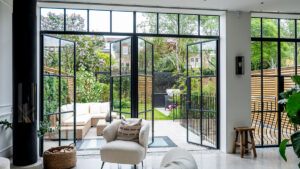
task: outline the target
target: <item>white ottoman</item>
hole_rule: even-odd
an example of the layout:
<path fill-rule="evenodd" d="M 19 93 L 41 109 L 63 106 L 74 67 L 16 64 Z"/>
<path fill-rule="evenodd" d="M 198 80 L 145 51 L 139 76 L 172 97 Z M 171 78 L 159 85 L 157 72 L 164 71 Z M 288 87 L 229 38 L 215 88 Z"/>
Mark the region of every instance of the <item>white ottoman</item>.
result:
<path fill-rule="evenodd" d="M 0 169 L 10 169 L 10 160 L 6 158 L 0 157 Z"/>
<path fill-rule="evenodd" d="M 195 160 L 191 154 L 187 151 L 183 149 L 179 148 L 175 148 L 175 149 L 170 150 L 164 157 L 160 165 L 160 169 L 196 169 L 198 168 Z"/>

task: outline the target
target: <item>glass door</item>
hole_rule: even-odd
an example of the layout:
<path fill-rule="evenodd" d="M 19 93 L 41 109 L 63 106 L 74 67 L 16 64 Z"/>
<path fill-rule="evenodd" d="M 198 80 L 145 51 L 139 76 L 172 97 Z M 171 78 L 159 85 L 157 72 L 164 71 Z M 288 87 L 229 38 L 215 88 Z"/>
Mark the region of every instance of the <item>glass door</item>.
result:
<path fill-rule="evenodd" d="M 151 132 L 152 130 L 151 145 L 154 141 L 154 116 L 153 97 L 153 66 L 154 68 L 153 61 L 154 48 L 153 44 L 141 38 L 138 38 L 138 117 L 147 120 L 151 122 Z"/>
<path fill-rule="evenodd" d="M 41 142 L 41 152 L 52 147 L 64 145 L 68 145 L 72 143 L 76 143 L 76 78 L 76 65 L 75 67 L 76 58 L 75 54 L 76 48 L 75 42 L 46 35 L 41 37 L 41 58 L 42 62 L 41 83 L 42 95 L 41 109 L 40 130 L 50 127 L 52 132 L 46 132 Z"/>
<path fill-rule="evenodd" d="M 187 119 L 186 123 L 187 129 L 187 142 L 197 144 L 199 145 L 213 148 L 217 148 L 217 122 L 218 124 L 217 105 L 217 40 L 211 40 L 207 41 L 202 41 L 187 45 L 187 96 L 186 107 Z"/>
<path fill-rule="evenodd" d="M 153 94 L 152 86 L 153 80 L 153 44 L 142 39 L 137 37 L 130 37 L 115 41 L 110 44 L 110 56 L 111 68 L 110 66 L 111 73 L 110 82 L 111 114 L 110 118 L 116 116 L 120 119 L 124 117 L 127 118 L 136 117 L 150 121 L 152 125 L 151 124 L 152 135 L 151 144 L 154 140 L 154 123 Z M 137 107 L 136 112 L 133 111 L 135 107 Z M 133 63 L 138 63 L 135 65 L 131 64 Z M 132 71 L 136 69 L 137 67 L 137 71 Z M 134 84 L 137 87 L 133 87 Z M 131 80 L 136 79 L 138 80 Z M 133 95 L 138 94 L 135 96 Z"/>
<path fill-rule="evenodd" d="M 129 118 L 131 117 L 131 62 L 131 37 L 115 41 L 110 44 L 110 59 L 111 65 L 110 69 L 111 71 L 110 84 L 111 112 L 111 117 L 116 116 L 121 119 L 122 117 Z"/>

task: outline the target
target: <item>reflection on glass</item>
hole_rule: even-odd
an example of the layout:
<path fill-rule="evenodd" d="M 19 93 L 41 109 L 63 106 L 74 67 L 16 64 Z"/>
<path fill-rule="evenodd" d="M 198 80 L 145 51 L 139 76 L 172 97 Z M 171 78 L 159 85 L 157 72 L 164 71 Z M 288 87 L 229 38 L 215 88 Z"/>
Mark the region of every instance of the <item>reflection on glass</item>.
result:
<path fill-rule="evenodd" d="M 130 80 L 130 76 L 124 76 L 126 77 L 121 77 L 122 80 L 121 85 L 121 111 L 124 112 L 131 113 L 131 103 L 130 94 L 131 90 L 130 85 L 131 87 Z"/>
<path fill-rule="evenodd" d="M 198 35 L 198 15 L 182 15 L 184 14 L 180 15 L 180 34 L 191 35 Z"/>
<path fill-rule="evenodd" d="M 63 31 L 64 29 L 64 9 L 60 9 L 46 8 L 41 8 L 41 30 L 59 31 Z"/>
<path fill-rule="evenodd" d="M 145 94 L 146 90 L 146 85 L 145 80 L 146 82 L 145 76 L 138 76 L 138 111 L 140 112 L 144 112 L 145 110 L 145 104 L 146 92 Z"/>
<path fill-rule="evenodd" d="M 122 53 L 121 58 L 121 74 L 123 75 L 132 73 L 131 72 L 131 39 L 129 38 L 130 39 L 122 40 L 121 43 L 121 55 Z"/>
<path fill-rule="evenodd" d="M 153 86 L 152 79 L 152 75 L 151 77 L 147 77 L 146 80 L 147 82 L 146 87 L 147 85 L 146 92 L 146 101 L 147 107 L 146 105 L 146 110 L 151 110 L 152 108 L 152 90 Z M 146 114 L 151 113 L 153 112 L 149 112 Z"/>
<path fill-rule="evenodd" d="M 268 74 L 277 75 L 278 59 L 278 53 L 277 42 L 263 42 L 263 70 L 264 68 L 263 74 L 266 75 Z"/>
<path fill-rule="evenodd" d="M 74 75 L 74 43 L 69 41 L 61 40 L 61 69 L 62 73 L 66 74 L 67 75 Z"/>
<path fill-rule="evenodd" d="M 149 43 L 146 43 L 146 74 L 151 75 L 152 75 L 152 68 L 153 64 L 152 60 L 153 56 L 153 52 L 152 49 L 153 45 Z"/>
<path fill-rule="evenodd" d="M 295 20 L 289 19 L 280 19 L 280 37 L 283 38 L 295 38 Z"/>
<path fill-rule="evenodd" d="M 251 37 L 260 37 L 261 35 L 261 18 L 251 18 Z"/>
<path fill-rule="evenodd" d="M 112 75 L 119 75 L 120 73 L 120 42 L 113 42 L 115 43 L 111 43 L 111 71 Z"/>
<path fill-rule="evenodd" d="M 200 18 L 200 35 L 206 35 L 215 36 L 219 35 L 219 16 L 209 16 L 201 15 Z"/>
<path fill-rule="evenodd" d="M 69 31 L 87 31 L 87 10 L 83 10 L 67 9 L 66 12 L 66 30 Z"/>
<path fill-rule="evenodd" d="M 202 74 L 205 75 L 216 75 L 216 41 L 212 41 L 210 42 L 206 42 L 202 44 Z"/>
<path fill-rule="evenodd" d="M 144 40 L 140 39 L 138 39 L 138 64 L 139 74 L 142 75 L 140 74 L 145 74 L 145 53 L 146 55 L 145 51 L 146 53 L 145 44 L 146 44 Z"/>
<path fill-rule="evenodd" d="M 176 14 L 159 14 L 159 33 L 162 34 L 178 34 L 178 15 Z"/>
<path fill-rule="evenodd" d="M 157 33 L 157 14 L 155 13 L 151 13 L 137 12 L 136 15 L 136 32 L 139 33 L 153 33 L 153 34 Z"/>
<path fill-rule="evenodd" d="M 272 38 L 277 38 L 278 36 L 278 19 L 273 19 L 263 18 L 263 28 L 262 33 L 263 37 Z"/>
<path fill-rule="evenodd" d="M 120 77 L 113 77 L 113 104 L 112 102 L 113 106 L 113 111 L 115 112 L 119 112 L 120 110 L 121 105 L 120 100 Z"/>
<path fill-rule="evenodd" d="M 284 75 L 295 75 L 295 43 L 293 42 L 281 42 L 281 74 Z"/>
<path fill-rule="evenodd" d="M 89 13 L 89 31 L 92 32 L 110 32 L 110 12 L 108 11 L 102 11 L 94 10 L 90 10 Z"/>
<path fill-rule="evenodd" d="M 54 69 L 58 70 L 59 66 L 59 39 L 54 38 L 46 36 L 44 36 L 44 73 L 47 74 L 58 74 L 58 71 L 52 71 L 51 68 Z"/>
<path fill-rule="evenodd" d="M 200 51 L 201 45 L 199 44 L 194 44 L 196 45 L 192 45 L 188 46 L 188 60 L 189 72 L 188 76 L 197 76 L 201 75 L 201 56 Z"/>
<path fill-rule="evenodd" d="M 112 32 L 128 33 L 132 33 L 133 31 L 133 13 L 131 12 L 119 12 L 113 11 L 112 14 Z"/>

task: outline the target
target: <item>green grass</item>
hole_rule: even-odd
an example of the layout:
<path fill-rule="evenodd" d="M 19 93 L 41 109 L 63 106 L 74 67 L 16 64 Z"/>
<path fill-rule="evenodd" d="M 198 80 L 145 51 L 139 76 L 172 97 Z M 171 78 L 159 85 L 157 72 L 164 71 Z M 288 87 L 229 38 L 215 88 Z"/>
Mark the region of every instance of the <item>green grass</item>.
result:
<path fill-rule="evenodd" d="M 156 109 L 154 109 L 154 120 L 172 120 L 172 118 L 168 116 L 167 116 Z M 152 112 L 150 111 L 151 112 L 147 112 L 147 120 L 151 120 L 152 118 Z M 139 114 L 139 118 L 140 118 L 144 119 L 145 117 L 145 113 L 141 114 Z M 121 114 L 125 116 L 125 118 L 130 118 L 130 114 Z M 130 109 L 122 109 L 122 111 L 126 112 L 130 112 Z"/>

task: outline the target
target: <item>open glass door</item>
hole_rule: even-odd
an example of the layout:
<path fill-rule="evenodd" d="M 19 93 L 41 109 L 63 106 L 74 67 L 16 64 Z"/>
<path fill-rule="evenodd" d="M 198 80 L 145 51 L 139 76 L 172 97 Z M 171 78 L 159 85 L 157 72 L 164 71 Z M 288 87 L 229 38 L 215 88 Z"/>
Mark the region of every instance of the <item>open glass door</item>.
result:
<path fill-rule="evenodd" d="M 131 43 L 132 39 L 130 37 L 124 39 L 118 40 L 110 44 L 110 60 L 111 64 L 110 71 L 111 69 L 110 84 L 111 112 L 110 117 L 117 117 L 121 119 L 123 115 L 126 119 L 131 117 L 131 62 Z"/>
<path fill-rule="evenodd" d="M 153 79 L 153 66 L 154 68 L 153 61 L 154 48 L 153 44 L 141 38 L 138 38 L 138 117 L 147 120 L 151 122 L 151 139 L 150 143 L 151 145 L 154 141 L 154 116 L 153 97 Z"/>
<path fill-rule="evenodd" d="M 41 37 L 41 58 L 42 62 L 41 83 L 41 119 L 40 128 L 50 126 L 53 132 L 46 133 L 41 141 L 41 152 L 55 146 L 68 145 L 71 143 L 76 143 L 76 78 L 76 51 L 76 47 L 75 42 L 55 37 L 45 35 Z"/>
<path fill-rule="evenodd" d="M 187 45 L 187 102 L 187 119 L 186 123 L 187 129 L 187 140 L 188 142 L 212 148 L 217 148 L 218 142 L 218 134 L 217 128 L 218 124 L 217 103 L 217 44 L 217 40 L 212 40 L 208 41 L 202 41 Z"/>
<path fill-rule="evenodd" d="M 152 144 L 154 140 L 154 123 L 153 94 L 152 86 L 153 78 L 153 44 L 144 40 L 140 38 L 135 37 L 133 38 L 129 37 L 127 38 L 115 41 L 110 44 L 110 58 L 111 66 L 110 68 L 111 72 L 110 83 L 111 113 L 111 117 L 117 117 L 121 119 L 123 117 L 130 118 L 134 114 L 138 115 L 134 117 L 136 117 L 151 121 L 151 130 L 152 132 L 151 141 Z M 139 80 L 133 83 L 137 84 L 138 87 L 132 88 L 132 82 L 130 81 L 134 78 Z M 138 112 L 133 112 L 132 107 L 135 107 L 136 105 Z M 136 66 L 138 71 L 132 74 L 132 69 L 136 68 Z M 137 56 L 133 56 L 131 51 L 136 51 Z M 137 97 L 133 97 L 131 93 L 138 93 Z M 137 61 L 137 65 L 133 65 L 132 66 L 133 60 Z M 138 43 L 134 43 L 133 40 L 136 42 Z M 135 44 L 134 46 L 131 44 Z"/>

